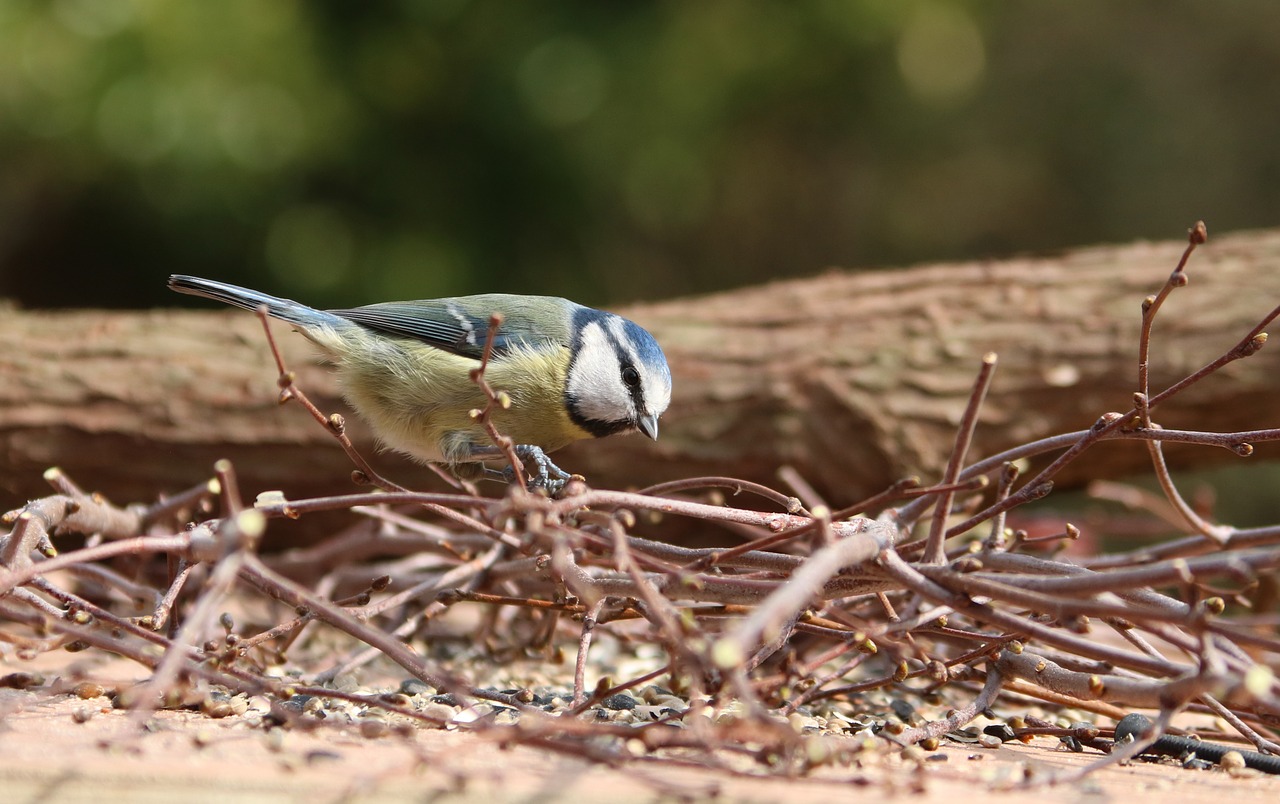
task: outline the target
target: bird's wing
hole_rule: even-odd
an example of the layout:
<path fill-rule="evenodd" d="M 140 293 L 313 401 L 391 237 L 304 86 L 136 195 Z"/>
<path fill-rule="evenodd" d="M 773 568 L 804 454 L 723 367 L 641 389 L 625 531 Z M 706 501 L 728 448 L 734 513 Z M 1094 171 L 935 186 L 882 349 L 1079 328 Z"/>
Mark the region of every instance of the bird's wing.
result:
<path fill-rule="evenodd" d="M 526 310 L 518 306 L 514 308 L 500 296 L 496 294 L 491 297 L 475 297 L 382 303 L 330 312 L 366 327 L 389 335 L 416 339 L 437 348 L 469 358 L 481 358 L 489 334 L 489 324 L 492 313 L 500 311 L 505 317 L 493 340 L 494 355 L 501 355 L 519 346 L 539 346 L 560 341 L 536 330 Z"/>

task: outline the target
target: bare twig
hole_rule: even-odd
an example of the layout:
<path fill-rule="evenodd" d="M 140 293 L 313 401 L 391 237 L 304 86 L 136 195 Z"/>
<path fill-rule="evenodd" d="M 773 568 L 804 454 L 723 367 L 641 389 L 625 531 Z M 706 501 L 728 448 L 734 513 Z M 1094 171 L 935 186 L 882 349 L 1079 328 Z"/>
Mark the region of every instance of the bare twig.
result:
<path fill-rule="evenodd" d="M 997 361 L 995 353 L 987 353 L 984 357 L 967 406 L 958 428 L 956 440 L 943 477 L 943 485 L 957 483 L 977 422 L 980 409 L 990 385 Z M 947 491 L 938 496 L 927 540 L 924 549 L 924 559 L 926 563 L 941 564 L 945 560 L 944 547 L 946 524 L 954 497 L 953 492 Z"/>

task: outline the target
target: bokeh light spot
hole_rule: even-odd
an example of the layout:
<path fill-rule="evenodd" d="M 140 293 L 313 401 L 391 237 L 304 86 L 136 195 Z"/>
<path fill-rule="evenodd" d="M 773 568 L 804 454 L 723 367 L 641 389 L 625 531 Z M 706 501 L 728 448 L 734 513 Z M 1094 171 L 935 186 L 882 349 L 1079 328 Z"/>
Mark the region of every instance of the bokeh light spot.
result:
<path fill-rule="evenodd" d="M 128 0 L 56 0 L 53 5 L 56 16 L 67 28 L 82 36 L 94 38 L 104 38 L 122 31 L 132 23 L 135 17 L 134 4 Z"/>
<path fill-rule="evenodd" d="M 224 149 L 233 160 L 247 167 L 258 169 L 272 169 L 286 163 L 299 153 L 305 133 L 304 110 L 289 92 L 274 84 L 260 84 L 243 88 L 232 94 L 223 107 L 218 128 Z"/>
<path fill-rule="evenodd" d="M 269 270 L 281 283 L 310 290 L 326 290 L 337 286 L 347 279 L 355 249 L 355 237 L 348 220 L 337 210 L 326 205 L 310 204 L 291 207 L 283 212 L 271 223 L 266 239 L 266 254 Z"/>
<path fill-rule="evenodd" d="M 133 75 L 116 82 L 104 95 L 97 109 L 97 131 L 104 148 L 122 158 L 135 163 L 143 164 L 153 162 L 167 154 L 179 139 L 183 130 L 183 118 L 178 102 L 146 75 Z"/>
<path fill-rule="evenodd" d="M 958 5 L 922 4 L 908 21 L 898 41 L 897 54 L 900 72 L 909 91 L 923 102 L 931 104 L 948 104 L 963 100 L 975 90 L 983 76 L 986 64 L 985 46 L 982 35 L 972 18 Z"/>
<path fill-rule="evenodd" d="M 518 67 L 517 84 L 526 103 L 536 118 L 550 127 L 569 126 L 586 120 L 601 106 L 607 94 L 609 82 L 608 68 L 597 51 L 579 38 L 567 35 L 546 41 L 534 48 Z"/>
<path fill-rule="evenodd" d="M 28 85 L 52 97 L 62 97 L 79 95 L 91 85 L 91 79 L 86 68 L 87 51 L 79 39 L 65 31 L 62 27 L 43 19 L 36 19 L 29 23 L 21 33 L 20 51 L 23 77 Z"/>

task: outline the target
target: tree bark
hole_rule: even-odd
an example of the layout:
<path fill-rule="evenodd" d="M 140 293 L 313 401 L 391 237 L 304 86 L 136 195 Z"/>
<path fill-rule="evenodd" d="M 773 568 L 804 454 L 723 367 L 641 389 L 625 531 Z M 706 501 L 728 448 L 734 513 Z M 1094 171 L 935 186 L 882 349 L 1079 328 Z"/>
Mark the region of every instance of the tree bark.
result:
<path fill-rule="evenodd" d="M 702 297 L 633 307 L 624 312 L 653 331 L 668 353 L 677 390 L 657 445 L 639 436 L 580 443 L 559 454 L 557 463 L 599 485 L 632 486 L 705 474 L 725 474 L 777 485 L 776 469 L 789 463 L 835 505 L 856 500 L 909 473 L 933 481 L 942 471 L 983 353 L 995 351 L 1001 358 L 970 455 L 973 459 L 1039 437 L 1087 427 L 1102 413 L 1132 406 L 1141 300 L 1161 287 L 1186 243 L 1177 242 L 1082 249 L 1059 256 L 934 265 L 894 271 L 838 272 Z M 218 457 L 233 460 L 246 493 L 282 488 L 293 497 L 350 490 L 349 464 L 330 436 L 295 405 L 278 406 L 275 370 L 256 317 L 239 311 L 0 311 L 0 510 L 43 493 L 41 470 L 57 464 L 79 483 L 120 500 L 144 500 L 206 479 Z M 1228 349 L 1280 300 L 1280 230 L 1212 239 L 1190 261 L 1191 286 L 1175 293 L 1156 320 L 1152 356 L 1152 391 L 1166 387 Z M 1267 350 L 1236 363 L 1155 411 L 1164 426 L 1227 431 L 1280 425 L 1274 405 L 1280 383 L 1275 356 Z M 329 373 L 315 362 L 305 341 L 276 323 L 277 337 L 304 390 L 326 411 L 345 411 Z M 1063 478 L 1067 483 L 1128 473 L 1145 464 L 1145 448 L 1129 443 L 1102 445 Z M 433 485 L 431 474 L 393 455 L 374 455 L 365 429 L 350 415 L 351 432 L 380 470 L 415 488 Z M 1235 459 L 1226 449 L 1169 448 L 1174 463 Z"/>

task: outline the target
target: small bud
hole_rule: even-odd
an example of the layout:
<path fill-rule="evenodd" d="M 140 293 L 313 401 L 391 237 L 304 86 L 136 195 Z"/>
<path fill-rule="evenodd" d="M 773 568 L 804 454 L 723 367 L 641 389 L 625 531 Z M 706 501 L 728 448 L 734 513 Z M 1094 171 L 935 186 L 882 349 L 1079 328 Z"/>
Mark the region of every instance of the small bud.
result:
<path fill-rule="evenodd" d="M 1255 336 L 1247 343 L 1240 348 L 1239 353 L 1241 357 L 1247 357 L 1251 356 L 1261 349 L 1265 344 L 1267 340 L 1267 333 L 1263 332 Z"/>
<path fill-rule="evenodd" d="M 1109 412 L 1101 415 L 1094 424 L 1092 429 L 1096 431 L 1113 424 L 1124 417 L 1122 414 L 1115 412 Z"/>
<path fill-rule="evenodd" d="M 1195 225 L 1188 232 L 1190 244 L 1201 245 L 1207 241 L 1207 227 L 1203 221 L 1197 221 Z"/>
<path fill-rule="evenodd" d="M 436 594 L 435 601 L 443 606 L 451 606 L 463 600 L 463 595 L 460 589 L 446 589 Z"/>

